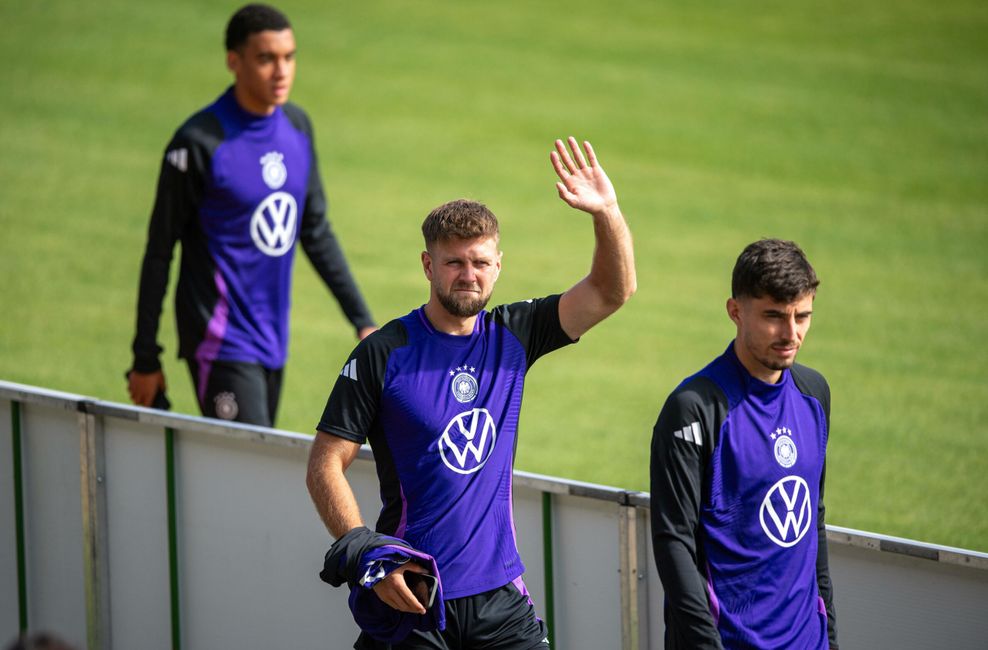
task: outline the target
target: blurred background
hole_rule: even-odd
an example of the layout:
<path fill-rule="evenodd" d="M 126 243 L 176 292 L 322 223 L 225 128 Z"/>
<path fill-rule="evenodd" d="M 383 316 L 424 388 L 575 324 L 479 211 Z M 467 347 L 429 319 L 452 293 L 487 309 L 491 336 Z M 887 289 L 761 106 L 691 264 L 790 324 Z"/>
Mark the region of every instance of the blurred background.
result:
<path fill-rule="evenodd" d="M 746 244 L 763 236 L 793 239 L 802 245 L 822 280 L 801 362 L 823 371 L 834 393 L 826 496 L 829 523 L 988 552 L 988 354 L 984 342 L 988 298 L 988 5 L 978 1 L 774 2 L 530 2 L 292 1 L 276 3 L 292 20 L 300 52 L 293 98 L 313 119 L 333 226 L 379 324 L 419 307 L 429 295 L 419 262 L 421 221 L 433 206 L 464 196 L 486 202 L 501 219 L 504 267 L 492 305 L 563 291 L 587 273 L 593 242 L 589 220 L 558 200 L 548 156 L 555 137 L 589 138 L 613 181 L 635 237 L 640 291 L 625 308 L 574 346 L 539 361 L 529 375 L 517 461 L 519 469 L 647 491 L 650 431 L 668 392 L 726 348 L 735 331 L 724 311 L 734 259 Z M 230 85 L 221 34 L 238 3 L 195 0 L 103 1 L 43 0 L 0 4 L 0 148 L 0 378 L 127 403 L 123 372 L 130 366 L 139 267 L 162 153 L 176 127 Z M 337 306 L 300 251 L 296 265 L 290 352 L 278 427 L 310 434 L 355 339 Z M 186 366 L 175 358 L 174 267 L 159 340 L 175 411 L 197 414 Z"/>

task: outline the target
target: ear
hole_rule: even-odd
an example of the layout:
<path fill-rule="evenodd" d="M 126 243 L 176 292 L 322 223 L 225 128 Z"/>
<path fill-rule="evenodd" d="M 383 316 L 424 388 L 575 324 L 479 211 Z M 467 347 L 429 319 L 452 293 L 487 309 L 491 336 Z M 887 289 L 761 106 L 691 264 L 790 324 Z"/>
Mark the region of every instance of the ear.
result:
<path fill-rule="evenodd" d="M 495 270 L 494 277 L 495 282 L 498 278 L 502 267 L 503 252 L 499 250 Z"/>
<path fill-rule="evenodd" d="M 235 74 L 237 73 L 239 66 L 240 60 L 239 55 L 236 51 L 232 50 L 227 50 L 226 63 L 228 69 Z"/>
<path fill-rule="evenodd" d="M 734 297 L 727 299 L 726 305 L 726 309 L 729 317 L 736 325 L 740 326 L 741 322 L 740 311 L 741 313 L 741 308 L 740 303 Z"/>
<path fill-rule="evenodd" d="M 433 278 L 432 259 L 428 251 L 423 251 L 421 254 L 421 260 L 424 273 L 428 280 L 431 282 Z"/>

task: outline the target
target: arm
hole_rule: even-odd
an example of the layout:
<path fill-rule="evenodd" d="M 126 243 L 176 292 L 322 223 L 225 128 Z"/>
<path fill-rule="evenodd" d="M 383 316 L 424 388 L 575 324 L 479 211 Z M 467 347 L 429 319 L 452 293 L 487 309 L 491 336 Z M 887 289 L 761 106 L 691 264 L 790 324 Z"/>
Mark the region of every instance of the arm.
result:
<path fill-rule="evenodd" d="M 829 646 L 834 650 L 838 648 L 836 621 L 836 613 L 833 601 L 833 588 L 829 571 L 829 559 L 825 519 L 824 488 L 826 469 L 826 463 L 824 465 L 820 481 L 818 511 L 817 515 L 818 551 L 816 565 L 817 580 L 819 593 L 824 602 L 827 615 Z"/>
<path fill-rule="evenodd" d="M 314 143 L 311 148 L 311 163 L 304 211 L 301 222 L 300 239 L 302 247 L 314 268 L 336 299 L 361 340 L 374 330 L 374 320 L 350 270 L 340 245 L 331 228 L 326 216 L 327 202 L 320 176 Z M 315 142 L 308 119 L 297 116 L 311 142 Z"/>
<path fill-rule="evenodd" d="M 338 539 L 351 530 L 364 525 L 351 487 L 344 474 L 357 455 L 360 445 L 354 442 L 327 433 L 317 432 L 310 453 L 306 482 L 311 497 L 320 516 L 330 533 Z M 412 561 L 395 570 L 375 585 L 373 589 L 380 599 L 393 608 L 410 613 L 423 614 L 427 611 L 418 601 L 405 582 L 403 575 L 406 571 L 425 572 L 424 568 Z"/>
<path fill-rule="evenodd" d="M 590 143 L 585 141 L 586 158 L 573 137 L 568 140 L 573 153 L 572 158 L 560 139 L 555 142 L 556 150 L 550 153 L 551 162 L 560 180 L 556 185 L 561 199 L 569 205 L 592 215 L 595 235 L 595 247 L 589 274 L 562 295 L 559 307 L 561 327 L 574 340 L 622 306 L 636 290 L 636 278 L 631 235 L 617 202 L 617 198 L 612 184 L 598 161 Z"/>
<path fill-rule="evenodd" d="M 163 300 L 167 288 L 170 266 L 175 246 L 191 216 L 197 212 L 202 180 L 202 171 L 206 165 L 205 154 L 180 132 L 170 142 L 161 166 L 155 200 L 150 222 L 146 247 L 140 273 L 135 337 L 132 344 L 133 364 L 128 376 L 128 391 L 133 402 L 142 406 L 150 406 L 159 391 L 164 391 L 166 385 L 159 358 L 162 348 L 156 343 Z"/>
<path fill-rule="evenodd" d="M 706 455 L 714 444 L 711 419 L 701 416 L 696 393 L 677 391 L 666 401 L 653 430 L 650 470 L 651 514 L 654 556 L 665 594 L 667 639 L 676 639 L 682 647 L 720 649 L 721 641 L 712 616 L 698 556 L 699 520 Z M 675 432 L 691 426 L 692 422 L 698 422 L 702 443 L 674 436 Z"/>
<path fill-rule="evenodd" d="M 309 492 L 320 518 L 334 538 L 339 538 L 352 529 L 364 525 L 353 492 L 344 474 L 357 455 L 360 445 L 356 443 L 330 434 L 317 432 L 310 451 L 306 481 Z"/>
<path fill-rule="evenodd" d="M 819 596 L 823 599 L 827 615 L 829 646 L 834 649 L 838 647 L 836 623 L 836 613 L 833 601 L 833 587 L 830 576 L 826 530 L 825 502 L 824 497 L 825 491 L 826 461 L 825 459 L 820 476 L 817 521 L 818 547 L 816 569 Z M 801 392 L 816 399 L 822 408 L 826 427 L 822 441 L 822 453 L 826 455 L 826 446 L 831 429 L 831 395 L 829 386 L 821 373 L 797 363 L 792 367 L 792 376 Z"/>

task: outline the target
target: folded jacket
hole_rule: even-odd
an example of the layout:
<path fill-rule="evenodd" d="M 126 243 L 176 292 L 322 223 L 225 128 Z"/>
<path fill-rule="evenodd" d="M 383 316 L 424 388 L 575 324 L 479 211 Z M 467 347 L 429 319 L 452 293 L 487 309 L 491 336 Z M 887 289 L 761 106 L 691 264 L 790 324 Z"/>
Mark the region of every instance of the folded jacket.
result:
<path fill-rule="evenodd" d="M 374 532 L 363 526 L 350 531 L 336 541 L 326 554 L 320 578 L 336 588 L 346 582 L 350 588 L 349 605 L 355 621 L 362 630 L 377 640 L 393 644 L 402 641 L 412 630 L 429 631 L 445 629 L 445 610 L 440 576 L 434 558 L 409 546 L 404 540 Z M 398 611 L 381 601 L 373 590 L 373 586 L 393 571 L 410 561 L 420 564 L 437 579 L 438 588 L 435 600 L 426 613 L 422 615 Z"/>

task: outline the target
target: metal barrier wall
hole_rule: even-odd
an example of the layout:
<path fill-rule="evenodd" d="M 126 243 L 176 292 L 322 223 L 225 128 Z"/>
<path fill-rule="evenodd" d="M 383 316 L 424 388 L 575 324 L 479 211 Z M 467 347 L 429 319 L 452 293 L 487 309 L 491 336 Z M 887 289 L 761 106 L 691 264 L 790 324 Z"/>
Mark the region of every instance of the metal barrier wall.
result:
<path fill-rule="evenodd" d="M 79 648 L 154 649 L 350 648 L 357 631 L 346 606 L 346 591 L 320 583 L 317 574 L 331 539 L 320 523 L 303 484 L 310 436 L 126 406 L 0 381 L 0 647 L 24 630 L 54 632 Z M 527 567 L 525 579 L 540 612 L 550 622 L 556 648 L 591 650 L 662 648 L 662 594 L 649 543 L 647 494 L 516 471 L 514 497 L 519 546 Z M 988 638 L 988 558 L 986 554 L 917 543 L 830 526 L 828 531 L 841 641 L 845 648 L 982 648 Z M 366 448 L 347 474 L 366 518 L 373 522 L 379 507 L 376 473 Z"/>

